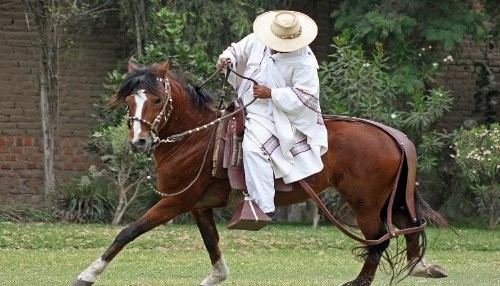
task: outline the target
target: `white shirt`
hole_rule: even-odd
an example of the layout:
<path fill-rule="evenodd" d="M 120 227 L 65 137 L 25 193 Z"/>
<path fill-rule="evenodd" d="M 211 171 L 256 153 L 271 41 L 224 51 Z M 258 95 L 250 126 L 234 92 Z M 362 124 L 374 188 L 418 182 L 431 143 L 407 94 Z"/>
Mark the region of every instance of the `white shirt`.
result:
<path fill-rule="evenodd" d="M 230 57 L 234 69 L 239 73 L 247 77 L 255 79 L 258 83 L 271 89 L 271 99 L 258 99 L 252 104 L 246 108 L 247 114 L 245 136 L 249 136 L 261 145 L 263 150 L 270 156 L 276 178 L 283 178 L 286 183 L 297 181 L 320 171 L 323 167 L 320 156 L 327 151 L 327 132 L 322 119 L 319 101 L 319 81 L 317 73 L 318 63 L 311 50 L 307 47 L 288 53 L 281 53 L 271 54 L 271 49 L 263 45 L 253 33 L 227 48 L 220 57 Z M 241 78 L 231 73 L 228 80 L 235 88 L 245 104 L 253 100 L 253 82 Z"/>

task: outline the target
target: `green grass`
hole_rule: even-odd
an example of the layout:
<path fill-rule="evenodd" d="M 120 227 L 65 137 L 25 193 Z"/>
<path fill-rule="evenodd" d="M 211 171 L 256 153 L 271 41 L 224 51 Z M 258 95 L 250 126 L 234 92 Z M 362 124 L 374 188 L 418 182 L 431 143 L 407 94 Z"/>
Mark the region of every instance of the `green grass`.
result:
<path fill-rule="evenodd" d="M 361 267 L 361 263 L 355 260 L 349 249 L 356 244 L 332 226 L 323 226 L 314 232 L 309 226 L 297 225 L 271 225 L 258 232 L 228 231 L 225 225 L 219 225 L 221 237 L 221 247 L 230 269 L 230 278 L 222 285 L 337 285 L 355 278 Z M 0 223 L 0 285 L 69 285 L 80 272 L 101 255 L 122 228 L 105 225 L 48 224 L 36 223 L 19 224 L 14 223 Z M 127 246 L 115 259 L 94 285 L 196 285 L 211 272 L 210 262 L 196 227 L 189 225 L 165 225 L 145 234 Z M 500 237 L 497 232 L 470 228 L 455 229 L 459 236 L 452 231 L 428 228 L 429 247 L 426 258 L 428 262 L 441 265 L 449 272 L 450 277 L 442 279 L 407 278 L 398 285 L 500 285 Z M 373 285 L 388 285 L 389 277 L 380 270 Z"/>

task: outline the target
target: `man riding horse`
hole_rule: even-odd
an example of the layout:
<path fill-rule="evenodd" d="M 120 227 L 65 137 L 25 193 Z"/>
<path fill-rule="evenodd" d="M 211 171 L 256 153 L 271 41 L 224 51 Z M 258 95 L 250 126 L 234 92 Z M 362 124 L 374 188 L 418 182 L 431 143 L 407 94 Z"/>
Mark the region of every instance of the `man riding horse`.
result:
<path fill-rule="evenodd" d="M 254 79 L 258 84 L 230 73 L 227 79 L 238 92 L 238 96 L 245 105 L 255 98 L 258 99 L 246 108 L 245 132 L 243 142 L 243 157 L 246 185 L 250 196 L 266 214 L 272 216 L 275 210 L 274 199 L 275 191 L 274 178 L 282 178 L 286 184 L 297 181 L 323 170 L 322 156 L 328 149 L 327 131 L 322 118 L 319 101 L 318 62 L 308 45 L 314 40 L 317 34 L 317 27 L 313 19 L 302 13 L 291 11 L 269 11 L 257 17 L 253 25 L 254 32 L 237 43 L 231 44 L 219 57 L 217 67 L 226 73 L 228 64 L 240 74 Z"/>

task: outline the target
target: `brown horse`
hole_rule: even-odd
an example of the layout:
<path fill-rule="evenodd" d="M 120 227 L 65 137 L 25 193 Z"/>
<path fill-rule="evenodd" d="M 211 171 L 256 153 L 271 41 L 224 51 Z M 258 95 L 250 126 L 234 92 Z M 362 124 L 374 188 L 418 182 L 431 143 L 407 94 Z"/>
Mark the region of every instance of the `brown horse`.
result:
<path fill-rule="evenodd" d="M 228 277 L 228 268 L 219 247 L 219 236 L 214 219 L 213 208 L 227 207 L 230 190 L 229 180 L 214 178 L 212 173 L 212 155 L 214 148 L 213 121 L 220 117 L 220 111 L 211 108 L 212 99 L 206 94 L 181 84 L 168 73 L 168 63 L 142 67 L 129 63 L 129 74 L 114 97 L 114 103 L 126 102 L 129 114 L 129 141 L 135 150 L 142 152 L 154 152 L 157 170 L 157 192 L 164 194 L 160 200 L 138 220 L 120 232 L 107 250 L 85 270 L 79 275 L 73 285 L 92 285 L 110 262 L 127 244 L 142 234 L 184 213 L 191 212 L 197 224 L 210 258 L 213 268 L 212 273 L 202 281 L 199 285 L 217 285 Z M 376 240 L 387 234 L 387 206 L 401 162 L 402 152 L 392 138 L 375 126 L 358 122 L 325 120 L 328 131 L 329 151 L 323 155 L 324 169 L 307 181 L 317 194 L 332 187 L 342 194 L 354 213 L 359 228 L 366 239 Z M 410 275 L 430 277 L 443 277 L 447 274 L 438 266 L 424 264 L 423 257 L 426 245 L 425 232 L 421 231 L 417 233 L 405 234 L 407 263 L 406 269 Z M 437 214 L 415 193 L 416 220 L 412 219 L 402 200 L 397 195 L 392 210 L 392 222 L 399 230 L 419 226 L 426 220 L 435 218 Z M 364 264 L 358 277 L 343 285 L 371 285 L 382 255 L 388 246 L 390 239 L 378 244 L 366 246 L 363 254 Z M 292 192 L 276 192 L 275 201 L 276 206 L 286 206 L 304 201 L 310 198 L 298 184 L 294 183 Z M 172 140 L 176 134 L 185 134 L 181 140 Z"/>

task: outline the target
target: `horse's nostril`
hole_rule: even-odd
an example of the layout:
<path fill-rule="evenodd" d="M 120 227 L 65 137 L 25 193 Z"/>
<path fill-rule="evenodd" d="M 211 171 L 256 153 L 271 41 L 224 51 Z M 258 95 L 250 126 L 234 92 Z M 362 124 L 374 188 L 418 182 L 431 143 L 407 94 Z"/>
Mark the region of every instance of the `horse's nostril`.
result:
<path fill-rule="evenodd" d="M 139 146 L 143 146 L 146 145 L 146 139 L 140 139 L 137 141 L 137 145 Z"/>

